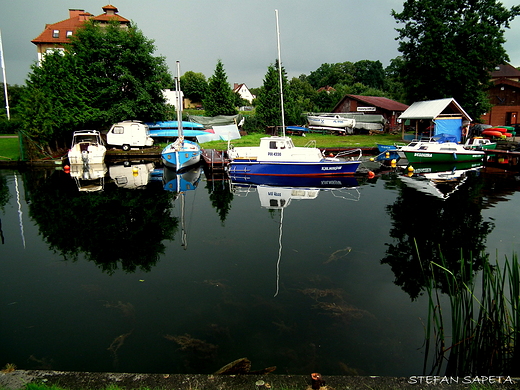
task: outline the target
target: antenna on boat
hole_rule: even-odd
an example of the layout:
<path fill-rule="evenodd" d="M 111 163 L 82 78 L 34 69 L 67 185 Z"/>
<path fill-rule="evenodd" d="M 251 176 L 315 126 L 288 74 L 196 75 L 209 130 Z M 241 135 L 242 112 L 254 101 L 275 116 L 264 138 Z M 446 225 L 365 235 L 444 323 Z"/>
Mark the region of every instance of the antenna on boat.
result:
<path fill-rule="evenodd" d="M 278 11 L 279 10 L 275 9 L 276 22 L 277 36 L 278 60 L 279 79 L 280 89 L 281 114 L 282 118 L 282 133 L 285 138 L 285 129 L 284 110 L 283 87 L 281 54 L 280 43 L 280 36 L 278 16 Z"/>

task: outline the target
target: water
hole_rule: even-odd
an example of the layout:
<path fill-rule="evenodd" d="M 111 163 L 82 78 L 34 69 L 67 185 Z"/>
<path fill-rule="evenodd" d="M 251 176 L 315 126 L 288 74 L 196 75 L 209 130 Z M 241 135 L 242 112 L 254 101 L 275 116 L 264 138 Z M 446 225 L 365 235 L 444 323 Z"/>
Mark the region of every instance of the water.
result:
<path fill-rule="evenodd" d="M 11 362 L 20 368 L 33 369 L 166 373 L 211 373 L 237 358 L 248 357 L 254 371 L 275 365 L 277 374 L 306 374 L 316 371 L 332 375 L 419 375 L 423 372 L 424 326 L 428 312 L 423 290 L 424 279 L 413 253 L 416 241 L 423 257 L 434 259 L 440 245 L 447 256 L 454 252 L 485 249 L 493 260 L 519 252 L 519 183 L 513 174 L 486 170 L 469 173 L 464 182 L 444 200 L 409 187 L 394 172 L 385 173 L 373 179 L 360 179 L 356 187 L 300 193 L 282 208 L 262 206 L 263 195 L 280 200 L 285 191 L 232 185 L 226 180 L 208 180 L 204 174 L 185 177 L 189 188 L 183 197 L 165 189 L 161 172 L 143 164 L 132 167 L 109 166 L 102 182 L 103 191 L 78 191 L 78 182 L 62 171 L 0 171 L 0 212 L 2 239 L 0 250 L 0 366 Z M 170 173 L 164 179 L 174 190 L 176 177 Z"/>

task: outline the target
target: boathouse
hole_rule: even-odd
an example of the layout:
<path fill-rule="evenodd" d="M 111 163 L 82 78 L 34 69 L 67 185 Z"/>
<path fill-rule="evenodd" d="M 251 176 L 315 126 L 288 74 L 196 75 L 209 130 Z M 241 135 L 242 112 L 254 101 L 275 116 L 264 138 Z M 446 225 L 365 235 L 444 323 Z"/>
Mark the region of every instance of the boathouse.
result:
<path fill-rule="evenodd" d="M 405 139 L 404 133 L 406 128 L 414 130 L 416 140 L 422 136 L 427 136 L 432 137 L 437 135 L 444 134 L 455 136 L 458 142 L 461 142 L 462 138 L 463 127 L 469 126 L 472 119 L 455 100 L 454 97 L 434 100 L 415 102 L 405 111 L 400 116 L 403 139 Z"/>
<path fill-rule="evenodd" d="M 347 94 L 341 100 L 332 110 L 333 113 L 345 113 L 356 114 L 355 118 L 357 122 L 363 122 L 363 116 L 376 115 L 383 117 L 384 126 L 383 130 L 387 132 L 390 131 L 398 130 L 399 126 L 397 118 L 410 106 L 384 97 L 366 96 Z"/>

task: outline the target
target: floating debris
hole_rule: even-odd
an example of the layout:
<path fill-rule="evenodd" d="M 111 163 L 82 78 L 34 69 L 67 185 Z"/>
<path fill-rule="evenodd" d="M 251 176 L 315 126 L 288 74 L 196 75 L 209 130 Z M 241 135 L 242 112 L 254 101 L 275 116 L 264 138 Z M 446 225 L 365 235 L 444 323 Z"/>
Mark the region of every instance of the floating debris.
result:
<path fill-rule="evenodd" d="M 1 371 L 3 373 L 7 373 L 14 372 L 16 369 L 17 368 L 15 364 L 9 363 L 7 363 Z"/>
<path fill-rule="evenodd" d="M 328 260 L 323 263 L 323 264 L 327 264 L 340 259 L 348 255 L 352 250 L 352 248 L 350 247 L 346 247 L 346 248 L 338 250 L 333 253 L 329 256 Z"/>
<path fill-rule="evenodd" d="M 134 305 L 128 302 L 126 303 L 119 301 L 116 303 L 106 302 L 104 305 L 105 308 L 111 308 L 115 309 L 119 311 L 126 317 L 131 319 L 135 319 L 135 310 Z"/>
<path fill-rule="evenodd" d="M 224 366 L 213 374 L 218 375 L 243 375 L 247 374 L 256 375 L 261 375 L 265 374 L 270 373 L 276 370 L 276 366 L 266 368 L 262 370 L 255 371 L 251 371 L 251 361 L 246 358 L 240 358 Z"/>
<path fill-rule="evenodd" d="M 196 353 L 198 357 L 204 359 L 213 358 L 217 350 L 218 346 L 199 339 L 194 338 L 190 335 L 186 333 L 186 334 L 178 336 L 164 335 L 164 339 L 165 338 L 178 344 L 180 347 L 179 349 L 183 351 Z"/>

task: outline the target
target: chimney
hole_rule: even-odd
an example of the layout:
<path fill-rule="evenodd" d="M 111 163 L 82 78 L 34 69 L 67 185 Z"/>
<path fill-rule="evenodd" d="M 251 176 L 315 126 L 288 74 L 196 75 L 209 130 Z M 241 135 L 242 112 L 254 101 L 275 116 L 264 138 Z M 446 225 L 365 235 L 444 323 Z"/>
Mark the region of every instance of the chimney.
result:
<path fill-rule="evenodd" d="M 85 11 L 81 9 L 69 9 L 69 18 L 73 18 L 81 16 L 80 15 L 85 13 Z"/>

